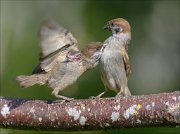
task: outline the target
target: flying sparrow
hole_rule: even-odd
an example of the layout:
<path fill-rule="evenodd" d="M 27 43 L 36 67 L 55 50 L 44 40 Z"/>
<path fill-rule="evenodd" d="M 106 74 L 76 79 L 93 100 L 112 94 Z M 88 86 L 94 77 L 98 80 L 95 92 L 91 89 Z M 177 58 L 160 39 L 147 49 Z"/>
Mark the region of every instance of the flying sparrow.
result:
<path fill-rule="evenodd" d="M 90 69 L 95 67 L 97 64 L 99 60 L 101 52 L 100 52 L 102 45 L 102 43 L 98 42 L 94 42 L 87 45 L 81 52 L 78 48 L 77 41 L 73 36 L 72 34 L 62 27 L 61 27 L 54 22 L 52 21 L 47 21 L 42 24 L 42 25 L 40 29 L 40 62 L 36 68 L 33 71 L 32 75 L 27 76 L 23 75 L 18 76 L 16 79 L 20 84 L 20 86 L 26 88 L 34 85 L 37 84 L 41 85 L 46 84 L 53 90 L 52 93 L 54 96 L 60 99 L 67 100 L 71 100 L 74 98 L 70 98 L 57 94 L 61 91 L 68 86 L 72 84 L 85 72 Z"/>
<path fill-rule="evenodd" d="M 130 74 L 131 73 L 129 59 L 127 51 L 131 38 L 131 29 L 129 24 L 127 20 L 120 18 L 119 18 L 108 21 L 104 28 L 112 32 L 112 36 L 109 37 L 103 44 L 103 51 L 100 60 L 100 66 L 101 70 L 102 80 L 105 86 L 106 90 L 97 96 L 97 97 L 101 97 L 107 90 L 112 90 L 116 92 L 117 92 L 116 99 L 120 96 L 130 96 L 131 94 L 127 85 Z"/>

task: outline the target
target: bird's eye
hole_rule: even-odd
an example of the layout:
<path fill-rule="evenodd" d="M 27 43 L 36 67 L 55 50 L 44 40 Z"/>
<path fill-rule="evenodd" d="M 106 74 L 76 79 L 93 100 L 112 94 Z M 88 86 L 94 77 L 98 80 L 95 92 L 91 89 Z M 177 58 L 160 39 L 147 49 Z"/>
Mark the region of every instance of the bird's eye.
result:
<path fill-rule="evenodd" d="M 114 27 L 114 23 L 111 23 L 111 26 Z"/>

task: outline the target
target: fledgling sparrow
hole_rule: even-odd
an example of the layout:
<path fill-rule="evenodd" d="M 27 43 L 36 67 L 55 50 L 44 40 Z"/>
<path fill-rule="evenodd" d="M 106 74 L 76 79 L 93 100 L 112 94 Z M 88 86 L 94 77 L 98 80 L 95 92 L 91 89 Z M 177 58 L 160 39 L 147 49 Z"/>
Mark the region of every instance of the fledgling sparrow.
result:
<path fill-rule="evenodd" d="M 102 78 L 102 80 L 105 86 L 106 90 L 102 93 L 97 96 L 97 97 L 101 97 L 107 90 L 112 90 L 116 92 L 117 92 L 116 99 L 120 96 L 130 96 L 131 94 L 127 85 L 130 74 L 131 73 L 129 59 L 127 51 L 131 38 L 131 29 L 129 24 L 127 20 L 120 18 L 119 18 L 108 21 L 104 28 L 105 29 L 107 29 L 112 32 L 112 37 L 111 35 L 108 39 L 107 38 L 103 44 L 103 51 L 100 60 L 100 66 Z"/>
<path fill-rule="evenodd" d="M 54 96 L 60 99 L 67 100 L 71 100 L 74 98 L 70 98 L 57 94 L 61 91 L 68 86 L 72 84 L 86 71 L 96 66 L 99 60 L 101 52 L 100 52 L 102 45 L 102 43 L 98 42 L 94 42 L 87 45 L 81 52 L 78 48 L 76 39 L 74 38 L 72 34 L 65 29 L 57 25 L 55 22 L 51 21 L 48 21 L 44 22 L 40 29 L 40 62 L 38 66 L 33 70 L 33 74 L 28 76 L 22 75 L 19 76 L 15 79 L 21 84 L 19 85 L 25 88 L 38 84 L 41 85 L 46 84 L 53 90 L 52 93 Z"/>

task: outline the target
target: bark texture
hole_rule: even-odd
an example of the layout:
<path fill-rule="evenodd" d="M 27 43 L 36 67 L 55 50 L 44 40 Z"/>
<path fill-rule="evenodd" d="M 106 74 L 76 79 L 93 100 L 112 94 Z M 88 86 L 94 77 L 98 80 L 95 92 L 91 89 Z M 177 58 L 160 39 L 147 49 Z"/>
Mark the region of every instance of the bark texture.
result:
<path fill-rule="evenodd" d="M 167 126 L 175 127 L 180 125 L 180 91 L 169 93 L 163 93 L 150 95 L 134 96 L 129 97 L 125 98 L 121 98 L 118 100 L 114 100 L 114 98 L 92 99 L 79 100 L 75 100 L 68 102 L 58 102 L 43 100 L 24 99 L 12 98 L 0 97 L 0 127 L 3 128 L 28 129 L 49 130 L 63 130 L 67 131 L 84 130 L 100 130 L 120 128 L 146 127 Z"/>

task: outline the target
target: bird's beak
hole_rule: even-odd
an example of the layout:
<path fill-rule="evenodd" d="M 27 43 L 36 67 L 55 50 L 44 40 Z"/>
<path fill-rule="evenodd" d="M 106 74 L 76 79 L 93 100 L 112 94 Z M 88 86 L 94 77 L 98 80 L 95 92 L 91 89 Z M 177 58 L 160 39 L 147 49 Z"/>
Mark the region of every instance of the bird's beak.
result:
<path fill-rule="evenodd" d="M 110 30 L 110 28 L 108 24 L 107 24 L 102 28 L 105 30 Z"/>

